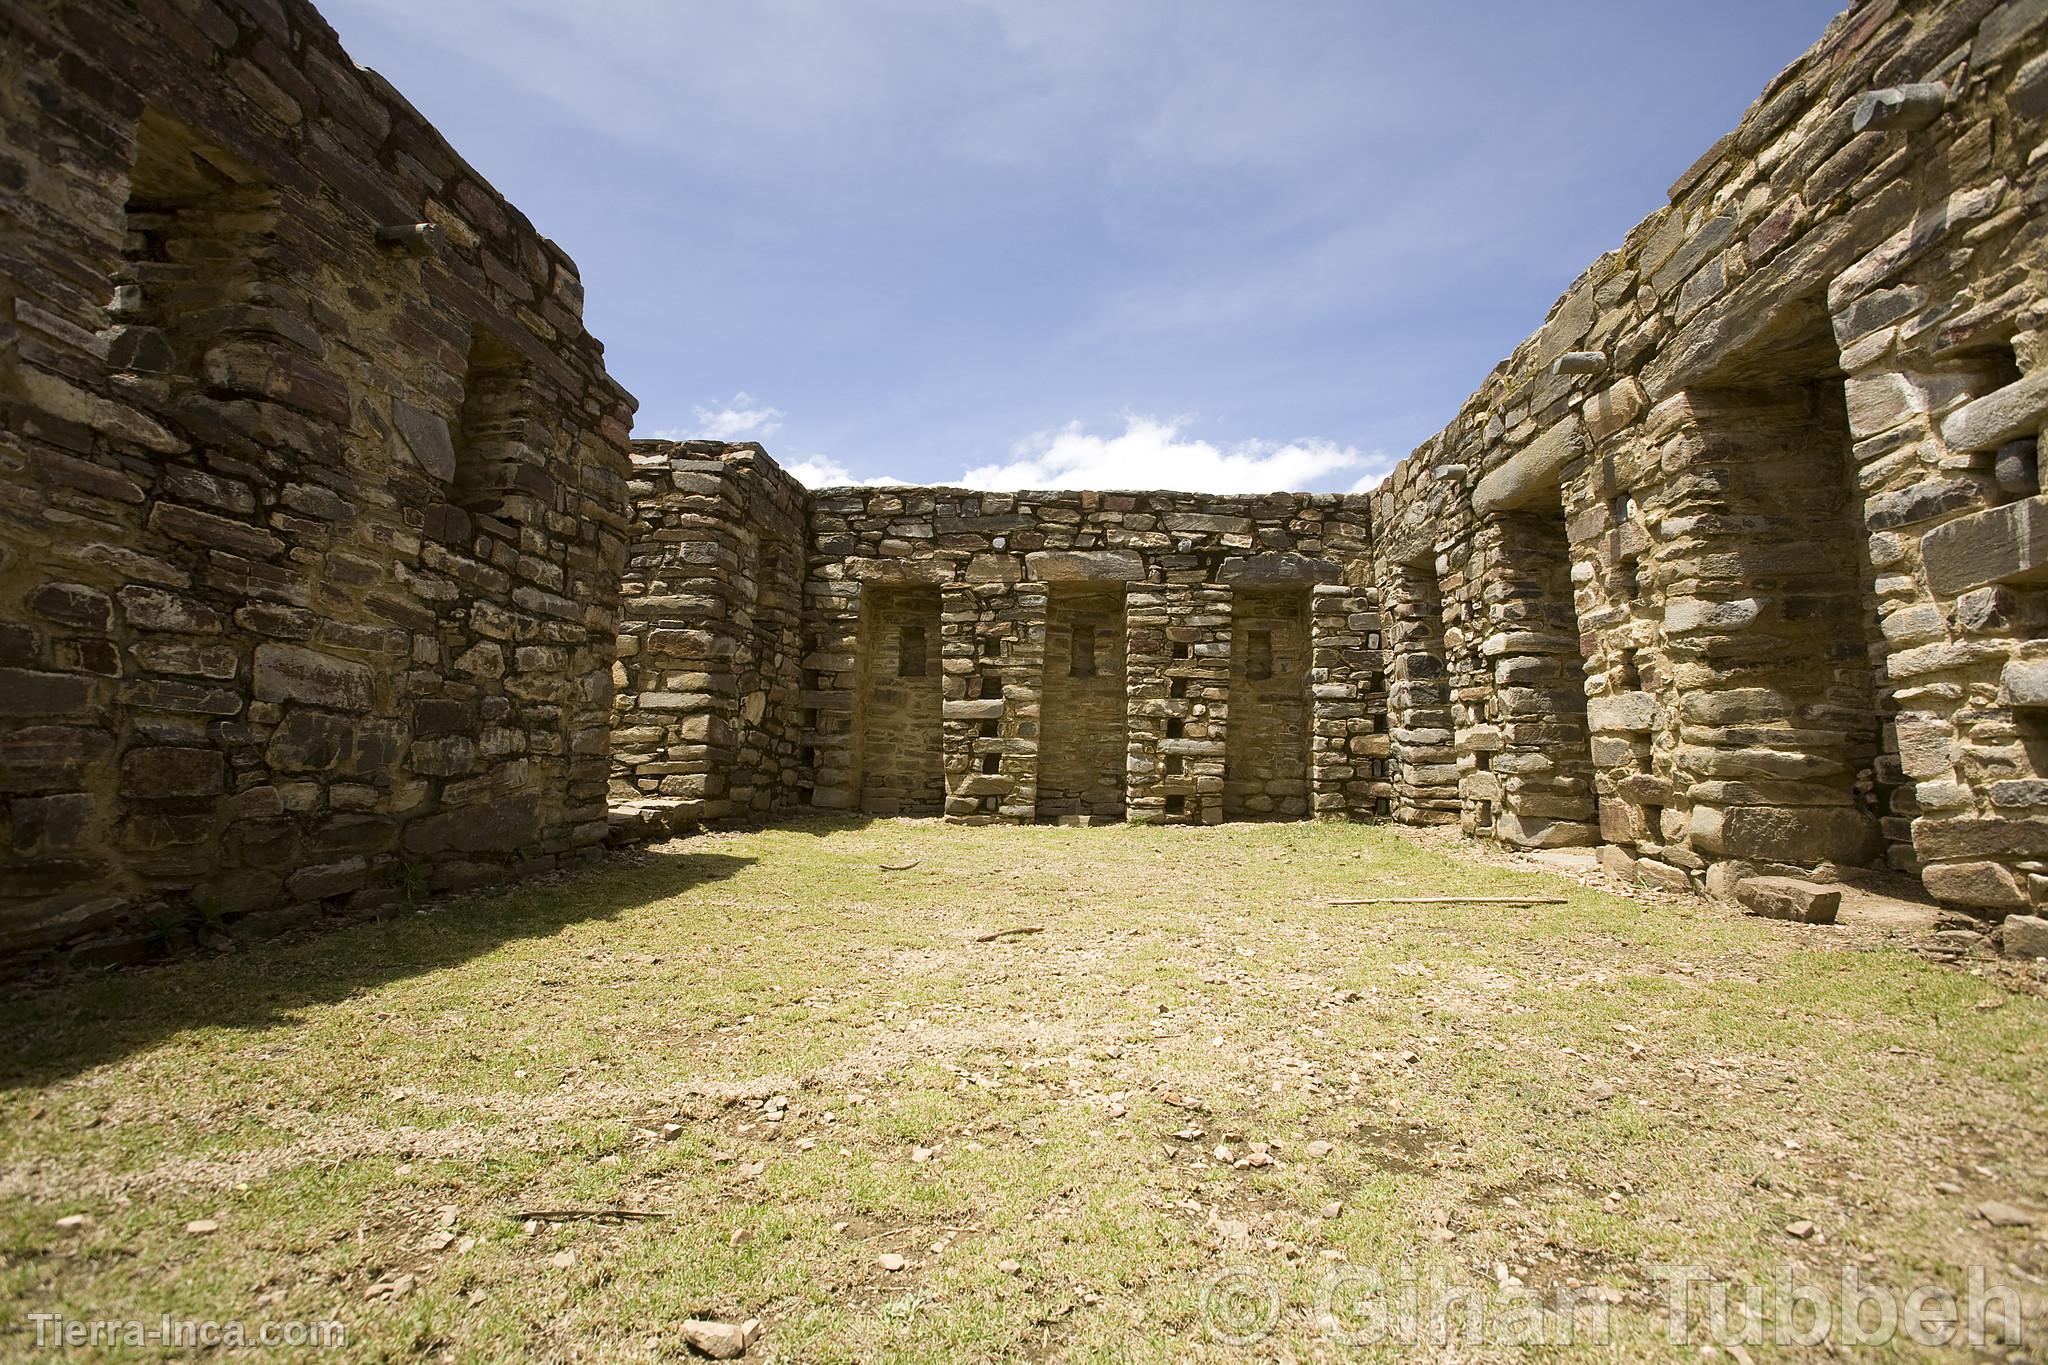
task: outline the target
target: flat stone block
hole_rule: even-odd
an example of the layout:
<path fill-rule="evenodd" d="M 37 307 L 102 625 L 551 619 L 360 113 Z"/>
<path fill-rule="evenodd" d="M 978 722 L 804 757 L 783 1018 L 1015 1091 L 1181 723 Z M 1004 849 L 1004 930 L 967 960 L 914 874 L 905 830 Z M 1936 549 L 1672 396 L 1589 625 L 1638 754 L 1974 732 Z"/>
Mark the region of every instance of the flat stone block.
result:
<path fill-rule="evenodd" d="M 1793 878 L 1765 876 L 1745 879 L 1737 884 L 1734 894 L 1737 900 L 1750 914 L 1812 924 L 1832 924 L 1836 921 L 1841 898 L 1840 890 Z"/>
<path fill-rule="evenodd" d="M 2048 957 L 2048 919 L 2036 915 L 2014 914 L 2004 920 L 2001 929 L 2003 951 L 2008 956 L 2027 959 Z"/>
<path fill-rule="evenodd" d="M 2037 496 L 1961 517 L 1932 529 L 1922 539 L 1922 552 L 1930 587 L 1938 597 L 1955 597 L 1972 588 L 1995 582 L 2030 583 L 2048 581 L 2048 497 Z"/>
<path fill-rule="evenodd" d="M 2012 441 L 2036 435 L 2048 419 L 2048 370 L 2039 371 L 1954 410 L 1942 423 L 1941 434 L 1949 448 L 1959 451 L 1995 450 Z"/>

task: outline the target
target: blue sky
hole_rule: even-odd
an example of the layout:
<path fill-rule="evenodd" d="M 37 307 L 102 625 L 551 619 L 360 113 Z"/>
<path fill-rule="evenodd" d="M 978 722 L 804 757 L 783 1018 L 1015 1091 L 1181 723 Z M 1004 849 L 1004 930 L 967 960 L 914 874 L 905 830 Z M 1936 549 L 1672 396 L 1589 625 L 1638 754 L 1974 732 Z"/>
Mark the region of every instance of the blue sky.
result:
<path fill-rule="evenodd" d="M 636 434 L 758 439 L 810 483 L 886 478 L 995 487 L 1180 487 L 1209 491 L 1365 487 L 1443 423 L 1579 272 L 1661 202 L 1667 186 L 1827 24 L 1836 0 L 1517 0 L 1231 0 L 324 0 L 323 9 L 356 59 L 388 76 L 481 172 L 578 260 L 610 369 L 641 401 Z"/>

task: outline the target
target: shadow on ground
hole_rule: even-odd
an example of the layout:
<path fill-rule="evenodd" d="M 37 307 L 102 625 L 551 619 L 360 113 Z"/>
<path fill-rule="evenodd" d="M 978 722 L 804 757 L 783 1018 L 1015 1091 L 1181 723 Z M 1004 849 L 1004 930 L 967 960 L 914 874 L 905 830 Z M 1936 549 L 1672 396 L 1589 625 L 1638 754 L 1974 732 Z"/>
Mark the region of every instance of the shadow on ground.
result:
<path fill-rule="evenodd" d="M 747 857 L 666 849 L 605 861 L 541 887 L 512 887 L 440 902 L 384 920 L 306 931 L 223 955 L 78 977 L 39 987 L 17 988 L 0 1007 L 0 1088 L 43 1086 L 131 1055 L 183 1030 L 210 1028 L 260 1030 L 286 1022 L 298 1008 L 338 1001 L 381 984 L 454 966 L 514 941 L 548 936 L 572 924 L 613 918 L 625 910 L 733 876 L 756 860 Z"/>

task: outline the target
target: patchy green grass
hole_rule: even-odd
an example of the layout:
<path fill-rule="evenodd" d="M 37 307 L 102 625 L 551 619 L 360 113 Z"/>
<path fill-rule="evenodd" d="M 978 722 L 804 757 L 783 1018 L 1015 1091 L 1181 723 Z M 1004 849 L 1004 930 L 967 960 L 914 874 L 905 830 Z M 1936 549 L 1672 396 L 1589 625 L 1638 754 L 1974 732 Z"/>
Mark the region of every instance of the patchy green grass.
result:
<path fill-rule="evenodd" d="M 2048 1226 L 1992 1227 L 1975 1210 L 1991 1198 L 2040 1212 L 2048 1191 L 2048 1004 L 1926 962 L 1875 935 L 1748 920 L 1704 903 L 1645 904 L 1545 872 L 1441 851 L 1383 828 L 1298 824 L 1189 829 L 958 828 L 923 821 L 844 822 L 699 837 L 574 878 L 470 898 L 394 921 L 16 996 L 0 1009 L 0 1354 L 30 1353 L 32 1312 L 86 1319 L 339 1320 L 348 1336 L 337 1357 L 671 1359 L 686 1317 L 764 1320 L 749 1358 L 793 1361 L 1509 1357 L 1532 1295 L 1579 1311 L 1571 1359 L 1697 1358 L 1709 1325 L 1668 1344 L 1661 1264 L 1696 1264 L 1737 1282 L 1964 1286 L 1974 1264 L 2039 1308 Z M 1468 1290 L 1486 1330 L 1444 1345 L 1344 1344 L 1370 1328 L 1366 1273 Z M 1337 895 L 1565 894 L 1559 906 L 1326 906 Z M 619 1208 L 666 1212 L 648 1222 L 522 1220 L 523 1212 Z M 1226 1302 L 1271 1331 L 1240 1347 L 1216 1331 Z M 975 936 L 1015 925 L 1044 931 L 988 943 Z"/>

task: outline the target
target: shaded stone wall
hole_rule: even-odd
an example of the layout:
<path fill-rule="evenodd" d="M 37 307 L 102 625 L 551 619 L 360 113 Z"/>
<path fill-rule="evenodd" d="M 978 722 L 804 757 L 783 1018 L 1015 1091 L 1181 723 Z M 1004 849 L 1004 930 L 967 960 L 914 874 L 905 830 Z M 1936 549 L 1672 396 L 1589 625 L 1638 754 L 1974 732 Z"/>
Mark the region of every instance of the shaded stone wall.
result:
<path fill-rule="evenodd" d="M 1285 676 L 1259 680 L 1274 733 L 1289 746 L 1288 775 L 1259 778 L 1261 814 L 1368 813 L 1388 789 L 1359 764 L 1371 749 L 1380 673 L 1363 640 L 1372 613 L 1369 531 L 1361 499 L 1331 495 L 1220 497 L 1158 493 L 979 493 L 962 489 L 833 489 L 814 495 L 805 665 L 814 805 L 885 812 L 932 804 L 922 775 L 913 796 L 894 764 L 922 735 L 940 746 L 943 810 L 957 819 L 1018 821 L 1086 817 L 1211 822 L 1224 818 L 1227 729 L 1233 701 L 1233 599 L 1281 594 L 1293 604 L 1272 632 L 1284 636 Z M 910 598 L 923 604 L 931 640 L 943 642 L 939 723 L 905 721 L 911 692 L 892 676 L 894 637 L 875 623 L 897 618 Z M 1075 629 L 1087 628 L 1096 655 L 1092 672 L 1074 672 Z M 1319 584 L 1340 589 L 1327 615 L 1307 609 Z M 1330 746 L 1310 779 L 1311 742 Z M 930 772 L 920 748 L 916 772 Z"/>
<path fill-rule="evenodd" d="M 1035 813 L 1039 819 L 1118 820 L 1125 814 L 1126 738 L 1125 595 L 1122 584 L 1054 584 L 1047 600 Z"/>
<path fill-rule="evenodd" d="M 1379 582 L 1398 650 L 1391 698 L 1400 818 L 1438 819 L 1447 764 L 1459 775 L 1450 814 L 1516 845 L 1601 839 L 1611 868 L 1659 885 L 1727 892 L 1746 876 L 1863 863 L 1917 874 L 1940 900 L 1995 914 L 2048 900 L 2048 755 L 2040 741 L 2048 662 L 2037 584 L 2048 579 L 2036 448 L 2048 405 L 2043 323 L 2045 161 L 2031 154 L 2048 135 L 2048 8 L 1952 0 L 1856 5 L 1759 97 L 1742 122 L 1671 187 L 1670 202 L 1592 266 L 1443 431 L 1406 459 L 1373 498 Z M 1578 655 L 1563 647 L 1557 518 L 1562 517 Z M 1441 639 L 1450 716 L 1426 686 Z M 1583 798 L 1589 768 L 1598 819 L 1589 829 Z"/>
<path fill-rule="evenodd" d="M 137 5 L 82 1 L 0 8 L 0 723 L 0 949 L 10 952 L 135 921 L 183 937 L 191 924 L 282 906 L 374 908 L 420 886 L 455 886 L 551 864 L 604 838 L 609 676 L 627 510 L 625 441 L 633 411 L 583 327 L 576 267 L 480 179 L 385 81 L 351 63 L 326 24 L 304 3 Z"/>
<path fill-rule="evenodd" d="M 807 493 L 755 445 L 641 440 L 633 444 L 633 537 L 625 568 L 615 681 L 612 798 L 615 814 L 630 824 L 646 811 L 659 811 L 665 824 L 772 815 L 802 805 L 805 782 L 801 626 L 808 504 Z"/>
<path fill-rule="evenodd" d="M 1224 818 L 1304 818 L 1310 811 L 1309 756 L 1309 588 L 1241 589 L 1233 597 L 1229 695 L 1232 700 L 1225 755 Z"/>
<path fill-rule="evenodd" d="M 855 764 L 861 778 L 859 808 L 873 814 L 927 816 L 943 813 L 947 791 L 943 765 L 942 724 L 945 674 L 941 664 L 941 598 L 937 588 L 926 585 L 875 586 L 863 596 L 858 635 L 861 681 Z"/>

